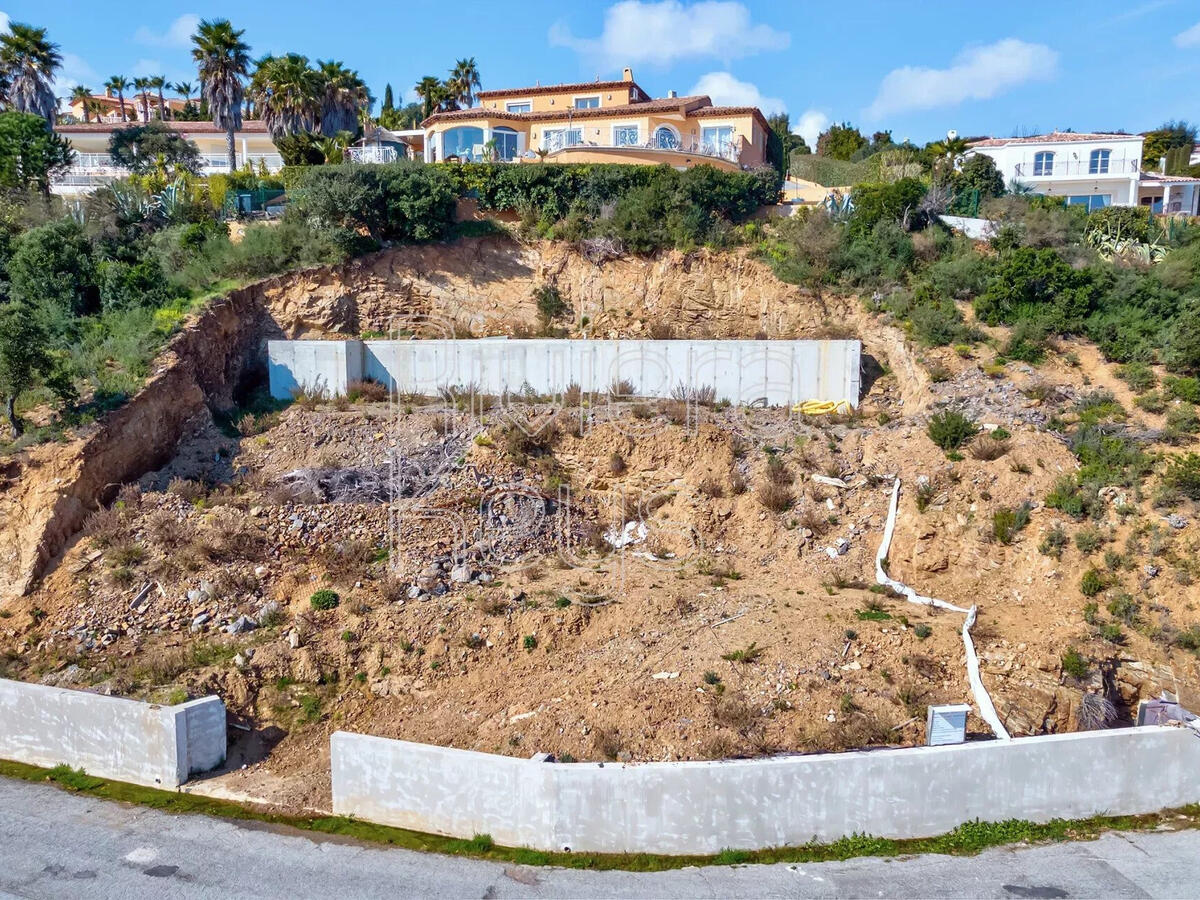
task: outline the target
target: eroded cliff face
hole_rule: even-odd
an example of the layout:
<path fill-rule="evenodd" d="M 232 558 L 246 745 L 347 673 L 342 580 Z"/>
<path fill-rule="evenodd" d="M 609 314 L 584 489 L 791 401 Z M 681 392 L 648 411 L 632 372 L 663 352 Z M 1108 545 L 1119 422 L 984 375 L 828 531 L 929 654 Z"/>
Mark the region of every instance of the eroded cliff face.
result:
<path fill-rule="evenodd" d="M 743 254 L 700 250 L 691 253 L 665 252 L 646 258 L 631 257 L 594 264 L 568 245 L 549 243 L 523 245 L 507 239 L 489 238 L 388 250 L 341 266 L 307 272 L 262 285 L 262 299 L 282 329 L 290 338 L 330 333 L 387 332 L 391 326 L 409 327 L 412 317 L 453 324 L 459 336 L 508 334 L 536 326 L 535 288 L 553 284 L 571 309 L 569 318 L 577 329 L 587 319 L 587 332 L 596 337 L 648 337 L 651 324 L 670 324 L 678 335 L 750 338 L 761 332 L 772 338 L 803 338 L 842 321 L 849 305 L 842 299 L 823 300 L 797 287 L 780 282 L 766 265 Z"/>
<path fill-rule="evenodd" d="M 592 263 L 566 244 L 523 244 L 501 237 L 392 249 L 344 264 L 271 278 L 233 292 L 210 305 L 169 344 L 144 388 L 127 404 L 67 443 L 37 447 L 14 460 L 0 460 L 0 600 L 25 593 L 52 565 L 98 505 L 110 499 L 119 487 L 164 464 L 184 435 L 213 409 L 227 408 L 248 376 L 265 372 L 264 341 L 270 337 L 309 337 L 406 328 L 428 336 L 514 334 L 537 324 L 536 287 L 554 285 L 568 305 L 571 330 L 599 337 L 649 337 L 651 325 L 669 325 L 679 337 L 800 338 L 875 328 L 853 300 L 819 297 L 778 281 L 767 266 L 740 253 L 673 252 Z M 880 342 L 897 340 L 891 329 L 874 329 Z"/>
<path fill-rule="evenodd" d="M 239 383 L 261 365 L 263 340 L 274 328 L 260 304 L 256 287 L 236 291 L 211 304 L 173 340 L 156 361 L 151 378 L 132 400 L 65 444 L 45 444 L 4 463 L 0 483 L 0 600 L 26 593 L 76 535 L 89 514 L 114 495 L 120 486 L 167 462 L 179 440 L 208 416 L 210 408 L 229 407 Z"/>

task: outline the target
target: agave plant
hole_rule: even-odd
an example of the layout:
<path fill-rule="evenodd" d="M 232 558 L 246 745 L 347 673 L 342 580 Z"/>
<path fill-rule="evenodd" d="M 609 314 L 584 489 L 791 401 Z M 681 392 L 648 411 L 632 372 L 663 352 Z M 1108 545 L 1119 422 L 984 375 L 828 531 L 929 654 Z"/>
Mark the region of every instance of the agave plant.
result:
<path fill-rule="evenodd" d="M 151 196 L 138 186 L 126 181 L 116 181 L 109 185 L 110 201 L 113 212 L 119 221 L 128 224 L 141 223 L 153 217 L 159 210 L 158 198 Z"/>
<path fill-rule="evenodd" d="M 1089 228 L 1085 236 L 1087 243 L 1105 260 L 1118 260 L 1141 265 L 1151 265 L 1159 262 L 1167 256 L 1168 249 L 1156 240 L 1142 241 L 1123 235 L 1121 222 L 1108 227 Z"/>
<path fill-rule="evenodd" d="M 154 203 L 158 210 L 169 222 L 176 222 L 185 218 L 192 201 L 188 185 L 184 178 L 178 177 L 154 198 Z"/>

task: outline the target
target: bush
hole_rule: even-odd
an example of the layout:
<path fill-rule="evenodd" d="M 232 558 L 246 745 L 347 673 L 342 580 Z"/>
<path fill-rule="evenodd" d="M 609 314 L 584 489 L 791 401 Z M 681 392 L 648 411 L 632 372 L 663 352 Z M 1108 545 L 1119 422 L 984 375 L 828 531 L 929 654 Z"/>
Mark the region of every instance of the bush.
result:
<path fill-rule="evenodd" d="M 444 168 L 409 162 L 398 162 L 385 165 L 362 166 L 354 164 L 314 166 L 307 171 L 290 195 L 297 211 L 319 226 L 353 232 L 364 230 L 376 241 L 399 241 L 404 242 L 437 240 L 448 234 L 452 228 L 458 191 L 452 178 Z"/>
<path fill-rule="evenodd" d="M 994 511 L 992 519 L 992 536 L 1001 543 L 1007 545 L 1013 542 L 1017 534 L 1029 524 L 1032 507 L 1029 503 L 1024 503 L 1013 509 L 1002 509 Z"/>
<path fill-rule="evenodd" d="M 980 431 L 978 425 L 963 414 L 953 410 L 947 410 L 931 417 L 927 427 L 927 434 L 937 446 L 946 451 L 956 450 Z"/>
<path fill-rule="evenodd" d="M 854 211 L 851 217 L 851 231 L 860 234 L 870 233 L 880 221 L 898 222 L 907 221 L 910 229 L 919 229 L 925 225 L 925 215 L 919 208 L 926 191 L 925 185 L 916 178 L 902 178 L 891 183 L 860 184 L 854 187 L 851 195 Z"/>
<path fill-rule="evenodd" d="M 1100 593 L 1107 585 L 1105 577 L 1097 568 L 1093 567 L 1085 571 L 1081 578 L 1079 587 L 1082 594 L 1087 597 L 1092 597 Z"/>
<path fill-rule="evenodd" d="M 1056 558 L 1060 558 L 1063 550 L 1067 545 L 1069 540 L 1066 532 L 1060 524 L 1056 523 L 1044 536 L 1039 545 L 1039 553 Z"/>
<path fill-rule="evenodd" d="M 787 485 L 771 480 L 767 480 L 760 484 L 755 492 L 760 503 L 768 510 L 778 513 L 785 511 L 791 507 L 794 501 L 794 495 L 792 489 Z"/>
<path fill-rule="evenodd" d="M 332 590 L 326 589 L 322 589 L 313 593 L 310 598 L 310 604 L 313 609 L 322 611 L 336 608 L 340 602 L 340 598 L 338 594 Z"/>
<path fill-rule="evenodd" d="M 1088 270 L 1076 270 L 1052 249 L 1019 248 L 1001 255 L 994 265 L 987 288 L 974 302 L 976 315 L 989 325 L 1012 324 L 1027 319 L 1036 319 L 1055 331 L 1076 332 L 1081 330 L 1088 315 L 1093 309 L 1100 295 L 1093 276 Z"/>
<path fill-rule="evenodd" d="M 1191 451 L 1185 455 L 1172 458 L 1163 477 L 1163 483 L 1169 488 L 1192 500 L 1200 500 L 1200 454 Z"/>
<path fill-rule="evenodd" d="M 1130 389 L 1139 394 L 1148 391 L 1157 385 L 1157 378 L 1151 368 L 1142 362 L 1133 361 L 1122 366 L 1117 371 L 1118 376 L 1127 383 Z"/>
<path fill-rule="evenodd" d="M 1074 647 L 1068 649 L 1061 655 L 1061 667 L 1065 675 L 1081 680 L 1087 676 L 1089 669 L 1087 661 Z"/>

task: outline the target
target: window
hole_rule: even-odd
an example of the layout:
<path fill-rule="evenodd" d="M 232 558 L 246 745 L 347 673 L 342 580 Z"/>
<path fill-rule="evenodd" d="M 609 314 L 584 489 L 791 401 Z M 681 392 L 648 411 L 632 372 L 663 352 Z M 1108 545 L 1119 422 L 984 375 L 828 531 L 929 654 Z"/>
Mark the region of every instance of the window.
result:
<path fill-rule="evenodd" d="M 510 113 L 528 113 L 532 111 L 532 104 L 528 101 L 523 101 L 521 102 L 510 102 L 506 103 L 506 111 Z"/>
<path fill-rule="evenodd" d="M 1066 201 L 1068 205 L 1081 205 L 1086 207 L 1090 213 L 1111 205 L 1111 194 L 1092 194 L 1090 195 L 1072 195 L 1067 197 Z"/>
<path fill-rule="evenodd" d="M 570 129 L 543 130 L 543 148 L 551 152 L 582 143 L 582 130 L 577 128 Z"/>
<path fill-rule="evenodd" d="M 1107 174 L 1109 171 L 1109 166 L 1111 150 L 1107 149 L 1099 149 L 1091 151 L 1089 159 L 1089 174 Z"/>
<path fill-rule="evenodd" d="M 588 97 L 578 97 L 574 99 L 574 108 L 579 109 L 590 109 L 599 108 L 600 104 L 600 97 L 597 95 Z"/>
<path fill-rule="evenodd" d="M 477 161 L 483 158 L 484 133 L 482 129 L 477 127 L 463 126 L 449 129 L 442 133 L 443 159 L 456 155 L 459 159 Z"/>
<path fill-rule="evenodd" d="M 703 145 L 702 152 L 727 157 L 731 155 L 733 151 L 734 130 L 732 126 L 713 126 L 711 127 L 703 127 L 701 131 L 701 140 Z"/>
<path fill-rule="evenodd" d="M 636 146 L 639 142 L 639 128 L 635 125 L 629 126 L 613 126 L 613 142 L 614 146 Z"/>
<path fill-rule="evenodd" d="M 659 126 L 654 133 L 654 142 L 655 146 L 661 149 L 678 149 L 680 145 L 679 139 L 673 130 L 667 126 Z"/>
<path fill-rule="evenodd" d="M 1052 176 L 1055 153 L 1048 151 L 1043 151 L 1035 154 L 1034 159 L 1033 176 Z"/>
<path fill-rule="evenodd" d="M 515 130 L 505 127 L 496 127 L 491 134 L 495 149 L 495 158 L 499 160 L 513 160 L 518 154 L 518 136 Z"/>

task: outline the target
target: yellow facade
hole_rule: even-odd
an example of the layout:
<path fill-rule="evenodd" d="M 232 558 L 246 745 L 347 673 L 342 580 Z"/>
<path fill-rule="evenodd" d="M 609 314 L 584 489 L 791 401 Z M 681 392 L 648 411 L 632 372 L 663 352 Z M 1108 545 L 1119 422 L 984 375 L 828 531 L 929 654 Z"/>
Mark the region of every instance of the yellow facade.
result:
<path fill-rule="evenodd" d="M 684 167 L 704 163 L 728 169 L 747 168 L 765 164 L 767 124 L 760 110 L 746 107 L 715 107 L 707 96 L 650 98 L 633 80 L 627 68 L 622 81 L 585 83 L 484 92 L 479 95 L 479 105 L 470 109 L 436 113 L 425 120 L 425 160 L 520 161 L 663 163 Z"/>

